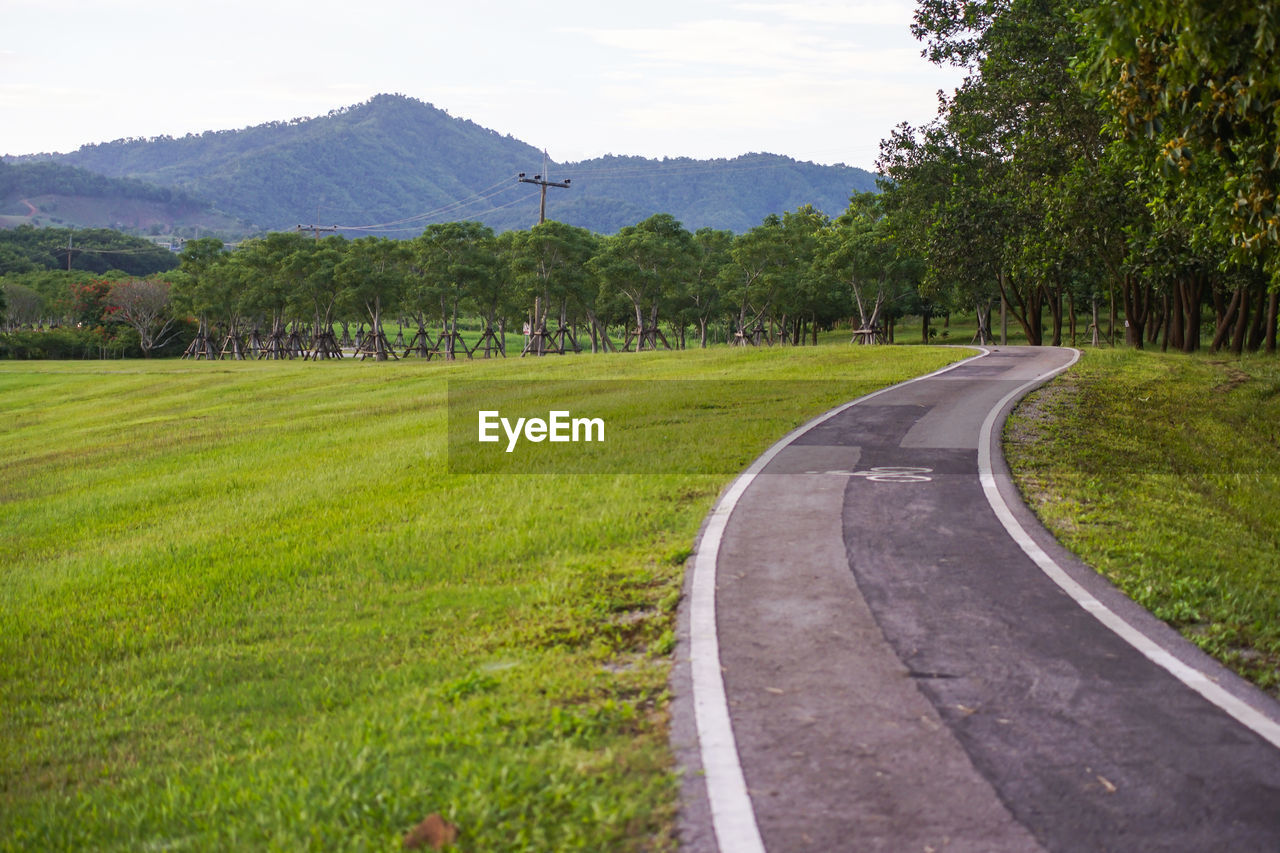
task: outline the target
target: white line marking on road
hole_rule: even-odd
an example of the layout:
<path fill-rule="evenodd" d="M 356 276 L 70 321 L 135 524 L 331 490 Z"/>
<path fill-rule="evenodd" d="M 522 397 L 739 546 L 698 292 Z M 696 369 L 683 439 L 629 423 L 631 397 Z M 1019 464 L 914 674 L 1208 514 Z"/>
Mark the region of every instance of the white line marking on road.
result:
<path fill-rule="evenodd" d="M 1015 517 L 998 489 L 991 464 L 991 444 L 996 419 L 1007 403 L 1030 387 L 1067 370 L 1079 360 L 1081 352 L 1074 349 L 1074 356 L 1067 364 L 1022 385 L 1005 396 L 987 415 L 980 431 L 978 461 L 980 479 L 983 490 L 994 512 L 1011 537 L 1042 571 L 1085 610 L 1154 663 L 1163 668 L 1188 687 L 1273 745 L 1280 748 L 1280 724 L 1230 693 L 1202 672 L 1176 658 L 1151 638 L 1105 605 L 1065 572 L 1033 539 Z"/>
<path fill-rule="evenodd" d="M 740 499 L 759 473 L 783 449 L 805 433 L 851 407 L 898 387 L 937 376 L 990 353 L 980 348 L 980 354 L 949 365 L 931 373 L 874 392 L 844 404 L 798 427 L 773 445 L 730 485 L 710 514 L 693 561 L 690 601 L 690 648 L 695 722 L 715 837 L 719 849 L 728 853 L 764 853 L 764 849 L 736 746 L 725 690 L 719 652 L 715 604 L 717 562 L 720 544 L 729 518 Z"/>
<path fill-rule="evenodd" d="M 919 482 L 928 482 L 933 479 L 926 474 L 932 473 L 933 469 L 926 467 L 898 466 L 877 466 L 865 471 L 854 472 L 851 476 L 864 477 L 867 481 L 876 482 L 894 482 L 898 483 Z"/>

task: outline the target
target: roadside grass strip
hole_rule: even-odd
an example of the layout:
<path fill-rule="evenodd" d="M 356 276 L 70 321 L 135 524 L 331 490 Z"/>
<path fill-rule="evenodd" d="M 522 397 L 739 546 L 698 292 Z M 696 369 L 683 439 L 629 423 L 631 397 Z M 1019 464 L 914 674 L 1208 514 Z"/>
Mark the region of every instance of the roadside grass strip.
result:
<path fill-rule="evenodd" d="M 54 362 L 0 365 L 0 813 L 0 850 L 398 849 L 407 832 L 433 812 L 459 827 L 459 850 L 673 850 L 678 786 L 667 738 L 667 682 L 683 568 L 701 521 L 731 477 L 788 430 L 839 403 L 967 356 L 964 350 L 836 346 L 455 363 L 329 363 Z M 735 398 L 672 409 L 671 396 L 611 399 L 611 417 L 651 425 L 626 473 L 452 473 L 447 458 L 447 380 L 463 378 L 501 381 L 746 379 L 723 384 Z M 710 473 L 664 473 L 661 459 L 696 445 Z M 794 398 L 782 400 L 766 380 L 796 381 Z"/>
<path fill-rule="evenodd" d="M 1058 540 L 1113 581 L 1124 592 L 1210 654 L 1278 697 L 1280 688 L 1280 363 L 1265 357 L 1187 356 L 1124 350 L 1088 350 L 1078 366 L 1023 401 L 1010 418 L 1005 432 L 1005 454 L 1024 498 Z"/>

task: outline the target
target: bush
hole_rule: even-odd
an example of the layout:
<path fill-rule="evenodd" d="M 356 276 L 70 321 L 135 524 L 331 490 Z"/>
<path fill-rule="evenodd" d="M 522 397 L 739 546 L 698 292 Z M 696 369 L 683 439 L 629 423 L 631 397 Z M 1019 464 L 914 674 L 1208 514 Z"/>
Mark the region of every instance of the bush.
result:
<path fill-rule="evenodd" d="M 0 359 L 21 360 L 67 359 L 143 358 L 136 330 L 116 324 L 106 327 L 99 326 L 88 328 L 53 328 L 46 330 L 25 330 L 0 333 Z M 152 357 L 179 357 L 196 334 L 195 321 L 185 320 L 180 322 L 179 329 L 164 346 L 153 350 Z"/>
<path fill-rule="evenodd" d="M 100 328 L 82 329 L 57 328 L 44 331 L 29 330 L 0 333 L 0 358 L 22 360 L 114 358 L 124 357 L 130 348 L 127 336 L 110 337 Z M 135 333 L 132 349 L 139 354 Z"/>

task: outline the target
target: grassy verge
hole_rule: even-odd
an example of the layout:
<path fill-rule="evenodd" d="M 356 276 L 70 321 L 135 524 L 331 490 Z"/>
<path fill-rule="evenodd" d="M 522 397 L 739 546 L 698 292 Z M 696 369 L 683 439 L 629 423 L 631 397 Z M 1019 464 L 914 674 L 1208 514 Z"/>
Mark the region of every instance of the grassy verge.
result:
<path fill-rule="evenodd" d="M 0 849 L 187 850 L 268 849 L 398 849 L 407 830 L 437 812 L 460 827 L 463 850 L 669 850 L 677 794 L 666 739 L 666 682 L 682 565 L 702 519 L 728 475 L 451 475 L 445 456 L 447 378 L 833 379 L 805 398 L 759 405 L 746 382 L 734 384 L 736 399 L 672 413 L 641 397 L 630 415 L 664 425 L 651 437 L 654 456 L 693 434 L 719 457 L 709 471 L 738 469 L 786 430 L 838 402 L 962 357 L 962 351 L 834 346 L 784 350 L 698 352 L 459 363 L 33 363 L 0 365 L 0 739 Z"/>
<path fill-rule="evenodd" d="M 1190 357 L 1120 350 L 1090 351 L 1075 369 L 1022 403 L 1007 425 L 1006 454 L 1027 500 L 1058 538 L 1132 597 L 1209 652 L 1271 692 L 1280 696 L 1280 444 L 1280 362 L 1265 358 Z"/>

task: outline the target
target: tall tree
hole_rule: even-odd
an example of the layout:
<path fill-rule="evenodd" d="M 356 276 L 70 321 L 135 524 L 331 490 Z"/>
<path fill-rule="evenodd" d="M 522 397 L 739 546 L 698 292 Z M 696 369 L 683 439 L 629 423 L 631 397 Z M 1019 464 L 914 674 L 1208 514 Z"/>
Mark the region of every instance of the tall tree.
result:
<path fill-rule="evenodd" d="M 636 350 L 656 349 L 660 339 L 669 346 L 659 328 L 660 311 L 664 301 L 685 281 L 696 260 L 693 236 L 670 214 L 656 214 L 636 225 L 623 228 L 617 234 L 605 239 L 601 251 L 591 260 L 591 267 L 600 278 L 602 294 L 617 293 L 628 299 L 634 313 Z"/>
<path fill-rule="evenodd" d="M 414 240 L 412 250 L 414 281 L 409 286 L 411 296 L 418 305 L 430 304 L 439 309 L 441 332 L 438 342 L 446 359 L 453 359 L 461 338 L 457 327 L 460 306 L 481 283 L 493 278 L 497 273 L 493 230 L 478 222 L 456 222 L 428 226 L 420 236 Z"/>
<path fill-rule="evenodd" d="M 526 351 L 541 354 L 548 351 L 563 352 L 563 333 L 559 342 L 554 341 L 555 333 L 547 330 L 548 316 L 558 323 L 558 330 L 563 329 L 573 308 L 579 308 L 594 331 L 603 333 L 604 328 L 597 311 L 595 286 L 588 273 L 588 264 L 598 248 L 599 240 L 587 230 L 553 220 L 549 220 L 515 235 L 511 242 L 510 266 L 515 286 L 527 312 L 528 337 L 525 344 Z"/>
<path fill-rule="evenodd" d="M 351 241 L 335 270 L 335 275 L 343 291 L 343 299 L 348 306 L 363 312 L 370 322 L 370 330 L 361 347 L 361 355 L 371 355 L 380 362 L 394 356 L 383 329 L 384 312 L 396 309 L 406 287 L 411 247 L 400 242 L 380 237 L 368 236 Z"/>
<path fill-rule="evenodd" d="M 111 318 L 134 329 L 139 337 L 139 345 L 144 357 L 150 357 L 156 348 L 164 345 L 176 330 L 176 319 L 170 311 L 170 284 L 166 281 L 156 278 L 132 279 L 113 283 L 108 299 Z"/>
<path fill-rule="evenodd" d="M 930 191 L 938 195 L 922 210 L 902 218 L 902 225 L 919 222 L 928 232 L 916 238 L 931 269 L 926 281 L 963 277 L 976 292 L 993 280 L 1033 345 L 1043 339 L 1043 308 L 1052 310 L 1054 342 L 1061 340 L 1062 305 L 1073 260 L 1088 255 L 1068 240 L 1077 232 L 1051 233 L 1054 212 L 1064 206 L 1064 192 L 1077 185 L 1067 179 L 1080 163 L 1095 164 L 1103 150 L 1103 114 L 1072 72 L 1072 60 L 1083 42 L 1066 0 L 990 0 L 986 2 L 924 1 L 917 12 L 913 32 L 926 42 L 926 52 L 934 61 L 959 65 L 973 72 L 953 95 L 943 99 L 938 120 L 921 134 L 903 127 L 882 150 L 881 167 L 894 185 L 907 187 L 902 201 L 927 201 Z M 923 193 L 907 185 L 929 181 L 934 188 Z"/>

